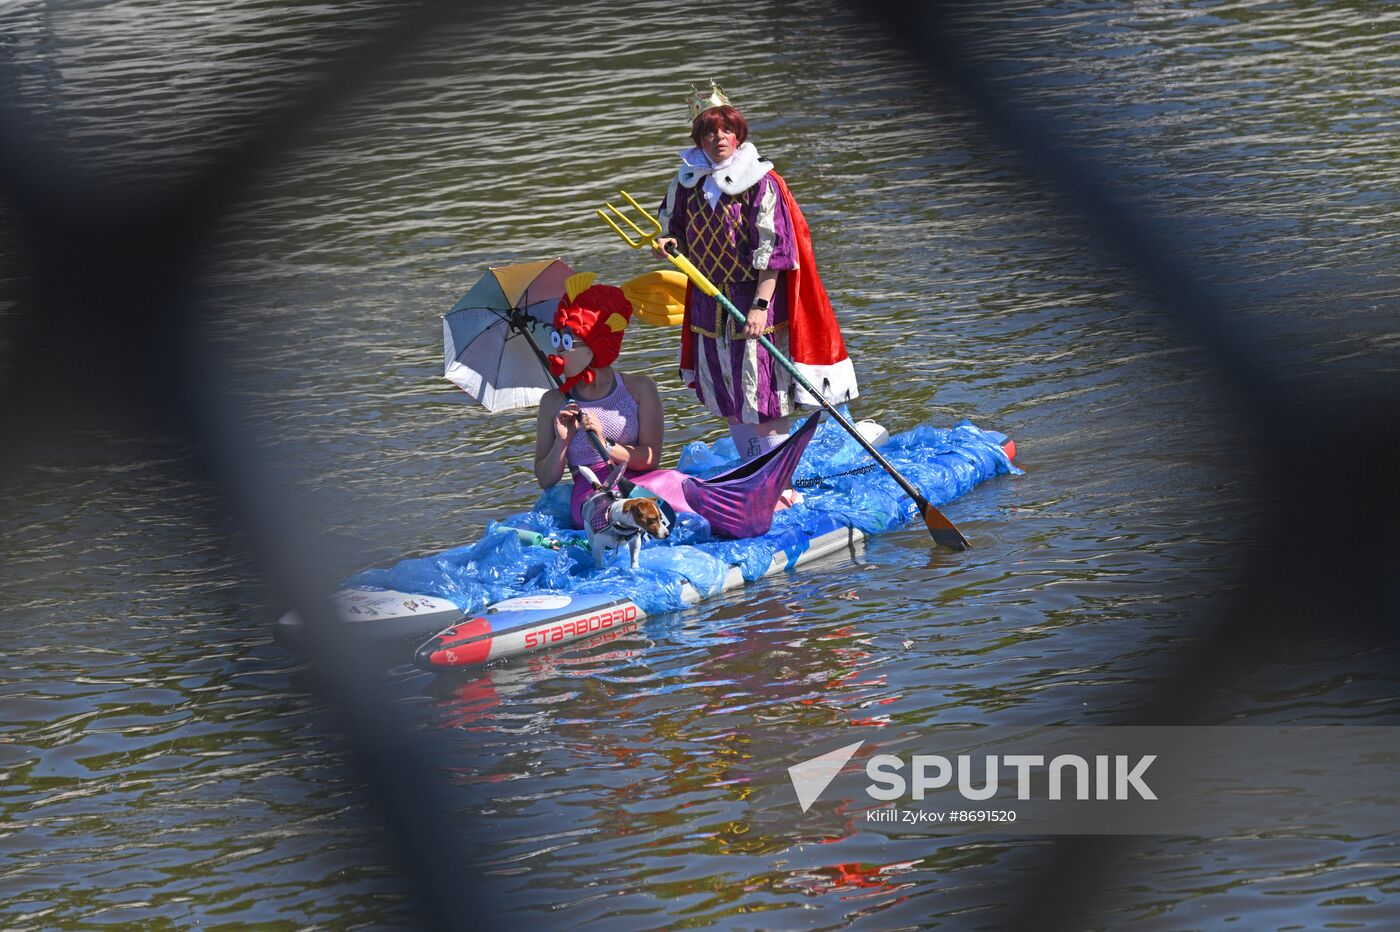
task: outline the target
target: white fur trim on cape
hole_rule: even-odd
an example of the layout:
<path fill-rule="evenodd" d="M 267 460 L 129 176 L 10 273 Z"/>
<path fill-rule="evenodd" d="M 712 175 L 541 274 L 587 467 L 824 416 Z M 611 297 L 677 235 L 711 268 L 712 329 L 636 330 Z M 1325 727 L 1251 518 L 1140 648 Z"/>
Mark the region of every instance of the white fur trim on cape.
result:
<path fill-rule="evenodd" d="M 700 147 L 691 147 L 680 152 L 681 162 L 677 175 L 678 184 L 691 189 L 703 181 L 703 190 L 712 208 L 717 202 L 721 193 L 737 195 L 749 189 L 773 168 L 772 163 L 760 156 L 752 143 L 747 141 L 740 145 L 729 159 L 717 165 L 711 162 Z"/>
<path fill-rule="evenodd" d="M 859 395 L 852 361 L 848 357 L 830 365 L 811 365 L 794 361 L 794 365 L 810 384 L 822 392 L 828 402 L 834 405 L 839 405 L 854 399 Z M 794 399 L 798 404 L 806 406 L 820 406 L 820 402 L 794 380 Z"/>

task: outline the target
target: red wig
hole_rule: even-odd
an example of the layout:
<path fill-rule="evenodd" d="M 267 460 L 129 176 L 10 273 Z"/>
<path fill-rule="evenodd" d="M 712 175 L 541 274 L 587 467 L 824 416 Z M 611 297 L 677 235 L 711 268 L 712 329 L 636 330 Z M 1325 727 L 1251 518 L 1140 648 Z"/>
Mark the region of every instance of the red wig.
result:
<path fill-rule="evenodd" d="M 589 287 L 571 299 L 566 295 L 560 298 L 554 319 L 555 330 L 570 330 L 576 341 L 581 341 L 593 351 L 593 359 L 589 366 L 575 376 L 565 381 L 561 388 L 567 394 L 577 383 L 590 384 L 595 380 L 594 369 L 611 366 L 619 354 L 626 328 L 634 309 L 621 288 L 600 284 Z M 549 355 L 550 370 L 557 376 L 563 374 L 564 362 L 562 355 Z"/>
<path fill-rule="evenodd" d="M 747 123 L 739 111 L 731 106 L 725 105 L 707 109 L 698 115 L 693 122 L 691 137 L 696 146 L 701 146 L 703 138 L 717 129 L 724 129 L 736 134 L 736 145 L 741 145 L 746 141 L 748 133 Z"/>

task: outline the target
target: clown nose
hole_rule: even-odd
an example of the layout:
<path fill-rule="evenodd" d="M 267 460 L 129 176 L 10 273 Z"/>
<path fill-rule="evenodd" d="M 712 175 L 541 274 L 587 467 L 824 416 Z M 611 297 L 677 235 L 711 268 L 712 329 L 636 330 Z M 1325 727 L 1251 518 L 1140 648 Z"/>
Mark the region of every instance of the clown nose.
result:
<path fill-rule="evenodd" d="M 563 357 L 556 355 L 549 355 L 547 359 L 549 370 L 552 375 L 560 376 L 564 373 L 565 363 Z"/>

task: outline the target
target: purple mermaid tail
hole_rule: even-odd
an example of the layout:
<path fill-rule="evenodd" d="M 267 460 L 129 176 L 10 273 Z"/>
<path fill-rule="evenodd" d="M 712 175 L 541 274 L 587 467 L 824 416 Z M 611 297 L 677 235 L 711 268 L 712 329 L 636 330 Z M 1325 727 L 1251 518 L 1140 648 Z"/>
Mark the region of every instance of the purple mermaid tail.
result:
<path fill-rule="evenodd" d="M 775 448 L 727 472 L 709 479 L 702 479 L 674 470 L 655 470 L 626 474 L 626 478 L 639 487 L 637 492 L 647 492 L 667 502 L 676 510 L 697 513 L 707 520 L 714 535 L 727 538 L 759 537 L 770 529 L 777 500 L 790 485 L 792 475 L 818 425 L 822 413 L 816 411 L 801 427 Z M 573 492 L 572 511 L 576 527 L 580 525 L 580 511 L 583 500 L 592 490 L 586 482 L 576 481 Z"/>
<path fill-rule="evenodd" d="M 792 475 L 820 420 L 820 412 L 809 417 L 802 427 L 773 449 L 725 473 L 707 480 L 691 477 L 682 486 L 685 498 L 692 510 L 709 520 L 714 535 L 731 538 L 759 537 L 770 529 L 777 500 L 789 486 Z"/>

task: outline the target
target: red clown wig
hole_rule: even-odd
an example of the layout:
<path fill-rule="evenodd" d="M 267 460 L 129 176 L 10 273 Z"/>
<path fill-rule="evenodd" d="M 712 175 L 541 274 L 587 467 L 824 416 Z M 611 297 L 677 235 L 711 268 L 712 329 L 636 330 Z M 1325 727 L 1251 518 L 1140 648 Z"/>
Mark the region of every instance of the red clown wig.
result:
<path fill-rule="evenodd" d="M 595 380 L 594 368 L 609 367 L 618 357 L 625 331 L 634 308 L 620 288 L 609 285 L 593 285 L 594 273 L 579 273 L 566 280 L 566 293 L 560 300 L 553 322 L 556 331 L 571 333 L 575 344 L 581 341 L 593 352 L 593 359 L 583 371 L 565 381 L 561 388 L 566 393 L 579 383 L 588 384 Z M 548 359 L 551 371 L 556 375 L 562 375 L 564 370 L 563 355 L 551 355 Z"/>

